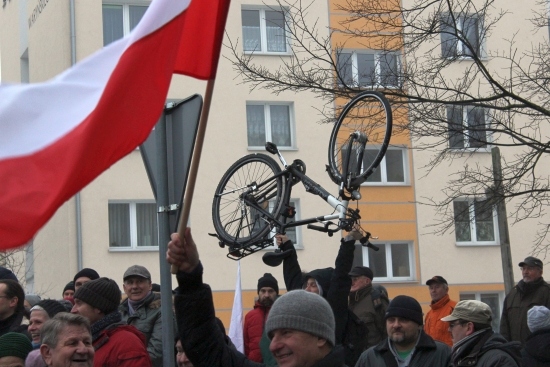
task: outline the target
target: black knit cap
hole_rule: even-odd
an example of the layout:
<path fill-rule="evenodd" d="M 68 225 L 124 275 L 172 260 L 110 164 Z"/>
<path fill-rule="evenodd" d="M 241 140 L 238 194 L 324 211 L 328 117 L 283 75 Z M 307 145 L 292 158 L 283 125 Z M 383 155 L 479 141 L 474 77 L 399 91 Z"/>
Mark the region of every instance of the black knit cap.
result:
<path fill-rule="evenodd" d="M 82 301 L 99 310 L 104 314 L 108 314 L 116 310 L 120 304 L 121 296 L 121 292 L 117 284 L 114 280 L 104 277 L 88 282 L 81 286 L 75 293 L 74 298 Z"/>
<path fill-rule="evenodd" d="M 275 290 L 276 293 L 279 294 L 279 291 L 278 282 L 274 276 L 270 273 L 265 273 L 263 277 L 259 278 L 257 287 L 257 291 L 259 294 L 260 289 L 264 287 L 269 287 Z"/>
<path fill-rule="evenodd" d="M 75 288 L 74 281 L 69 281 L 71 282 L 67 283 L 62 292 L 62 296 L 65 292 L 65 291 L 70 290 L 75 291 Z"/>
<path fill-rule="evenodd" d="M 81 277 L 86 277 L 92 279 L 90 280 L 95 280 L 100 278 L 99 274 L 94 270 L 90 268 L 85 268 L 81 270 L 74 276 L 73 281 L 75 284 L 76 282 L 76 280 Z"/>
<path fill-rule="evenodd" d="M 51 299 L 47 299 L 39 301 L 36 306 L 40 307 L 48 314 L 49 318 L 53 318 L 57 313 L 62 312 L 66 312 L 66 308 L 58 301 Z M 34 310 L 34 308 L 30 310 Z"/>
<path fill-rule="evenodd" d="M 394 298 L 389 304 L 385 314 L 385 320 L 391 317 L 400 317 L 411 320 L 420 325 L 423 325 L 423 316 L 422 309 L 418 301 L 410 296 L 401 295 Z"/>
<path fill-rule="evenodd" d="M 12 332 L 8 332 L 0 337 L 0 358 L 5 357 L 17 357 L 25 360 L 30 351 L 32 351 L 32 345 L 28 337 L 21 333 Z"/>

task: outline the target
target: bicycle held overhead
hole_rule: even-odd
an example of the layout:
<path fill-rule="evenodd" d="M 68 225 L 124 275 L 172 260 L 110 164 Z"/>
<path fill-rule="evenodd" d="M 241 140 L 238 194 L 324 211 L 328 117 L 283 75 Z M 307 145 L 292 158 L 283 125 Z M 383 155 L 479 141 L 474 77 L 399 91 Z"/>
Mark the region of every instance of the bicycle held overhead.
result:
<path fill-rule="evenodd" d="M 266 143 L 266 150 L 273 155 L 277 155 L 284 169 L 271 157 L 265 154 L 250 154 L 240 159 L 231 166 L 223 176 L 216 190 L 212 208 L 213 222 L 221 247 L 228 247 L 228 257 L 236 260 L 273 245 L 273 236 L 277 233 L 284 233 L 289 228 L 306 225 L 311 229 L 325 232 L 330 236 L 341 230 L 349 231 L 360 223 L 359 209 L 349 208 L 349 202 L 361 199 L 359 187 L 376 171 L 388 148 L 392 130 L 392 112 L 388 101 L 382 93 L 371 91 L 366 91 L 357 95 L 344 106 L 333 128 L 329 142 L 327 171 L 332 181 L 338 185 L 340 191 L 336 197 L 331 194 L 307 175 L 305 163 L 298 159 L 288 164 L 275 144 L 270 142 Z M 333 208 L 333 213 L 300 220 L 294 220 L 295 208 L 289 205 L 292 187 L 300 182 L 304 185 L 306 192 L 319 196 Z M 367 246 L 375 247 L 368 242 L 371 233 L 363 231 L 365 235 L 360 242 Z"/>

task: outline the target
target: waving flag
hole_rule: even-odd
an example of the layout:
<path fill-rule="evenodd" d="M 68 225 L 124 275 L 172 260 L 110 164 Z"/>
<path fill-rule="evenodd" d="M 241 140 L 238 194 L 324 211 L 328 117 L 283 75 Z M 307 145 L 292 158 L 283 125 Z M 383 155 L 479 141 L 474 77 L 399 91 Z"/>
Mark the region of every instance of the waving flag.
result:
<path fill-rule="evenodd" d="M 238 266 L 236 283 L 235 290 L 234 299 L 229 330 L 229 336 L 232 342 L 238 350 L 242 353 L 244 353 L 243 321 L 242 293 L 241 284 L 241 276 L 240 261 L 238 261 Z"/>
<path fill-rule="evenodd" d="M 215 77 L 229 4 L 229 0 L 154 0 L 138 25 L 128 36 L 109 45 L 46 83 L 19 85 L 0 85 L 0 217 L 0 250 L 20 246 L 29 241 L 61 205 L 113 164 L 133 150 L 146 139 L 161 114 L 173 73 L 179 73 L 206 80 Z"/>

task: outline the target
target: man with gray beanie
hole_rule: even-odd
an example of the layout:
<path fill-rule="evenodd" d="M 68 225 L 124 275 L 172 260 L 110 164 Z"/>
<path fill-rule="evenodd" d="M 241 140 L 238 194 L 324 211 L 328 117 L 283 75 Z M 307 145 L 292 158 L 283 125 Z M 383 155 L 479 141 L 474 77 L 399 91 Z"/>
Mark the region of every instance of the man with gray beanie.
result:
<path fill-rule="evenodd" d="M 92 343 L 95 350 L 94 367 L 105 366 L 124 366 L 151 367 L 151 361 L 147 352 L 144 335 L 133 326 L 125 324 L 118 309 L 121 296 L 120 289 L 114 280 L 104 277 L 84 283 L 74 294 L 75 302 L 71 313 L 80 315 L 88 319 L 91 325 L 92 337 Z"/>
<path fill-rule="evenodd" d="M 385 321 L 388 337 L 377 345 L 370 348 L 362 354 L 355 367 L 383 367 L 434 367 L 447 366 L 450 354 L 450 348 L 445 344 L 434 340 L 423 331 L 423 315 L 421 306 L 414 298 L 402 295 L 396 297 L 390 302 L 385 315 Z"/>
<path fill-rule="evenodd" d="M 192 238 L 190 228 L 186 228 L 184 239 L 177 234 L 172 234 L 172 239 L 168 245 L 167 261 L 178 268 L 177 278 L 180 289 L 175 298 L 176 315 L 182 344 L 187 356 L 195 367 L 260 367 L 265 365 L 250 361 L 242 354 L 229 347 L 225 341 L 221 332 L 216 325 L 211 288 L 202 282 L 203 269 L 196 246 Z M 271 340 L 270 349 L 280 367 L 345 367 L 343 347 L 335 346 L 335 322 L 331 307 L 327 301 L 317 295 L 300 290 L 287 293 L 276 300 L 271 309 L 265 328 Z"/>
<path fill-rule="evenodd" d="M 532 334 L 527 339 L 522 352 L 522 359 L 521 363 L 522 367 L 533 367 L 550 366 L 550 310 L 544 306 L 533 306 L 527 313 L 527 324 Z"/>

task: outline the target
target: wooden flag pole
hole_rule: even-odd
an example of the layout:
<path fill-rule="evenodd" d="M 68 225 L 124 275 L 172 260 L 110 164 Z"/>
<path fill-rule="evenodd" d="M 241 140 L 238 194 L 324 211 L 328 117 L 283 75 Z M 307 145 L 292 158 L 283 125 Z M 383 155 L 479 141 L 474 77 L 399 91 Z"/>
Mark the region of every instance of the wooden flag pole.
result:
<path fill-rule="evenodd" d="M 215 79 L 208 79 L 205 95 L 198 127 L 196 139 L 191 162 L 186 188 L 183 203 L 182 213 L 178 227 L 178 232 L 181 238 L 183 239 L 189 216 L 198 170 L 206 129 L 213 92 L 215 81 Z M 171 273 L 176 274 L 178 269 L 175 265 L 171 265 Z"/>

